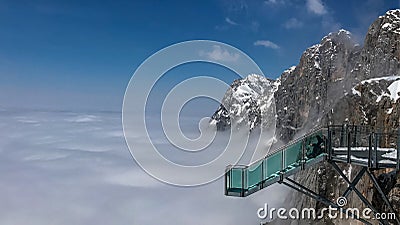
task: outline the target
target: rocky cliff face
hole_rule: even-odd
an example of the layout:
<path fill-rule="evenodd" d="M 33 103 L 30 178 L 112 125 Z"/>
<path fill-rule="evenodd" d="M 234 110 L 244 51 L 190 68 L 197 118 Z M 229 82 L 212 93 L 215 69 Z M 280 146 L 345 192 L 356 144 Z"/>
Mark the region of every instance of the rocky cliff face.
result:
<path fill-rule="evenodd" d="M 354 73 L 355 76 L 359 76 L 364 73 L 366 78 L 378 77 L 398 74 L 399 70 L 400 48 L 400 10 L 390 10 L 384 15 L 379 17 L 370 27 L 366 36 L 363 49 L 361 53 L 360 62 L 357 73 Z"/>
<path fill-rule="evenodd" d="M 351 76 L 351 68 L 355 63 L 354 58 L 358 58 L 360 47 L 352 40 L 350 32 L 341 29 L 338 33 L 331 33 L 322 39 L 320 43 L 308 48 L 303 54 L 298 65 L 294 68 L 284 72 L 281 76 L 281 85 L 275 94 L 278 115 L 277 120 L 278 138 L 284 141 L 288 141 L 292 139 L 295 134 L 301 133 L 322 123 L 323 116 L 327 114 L 336 100 L 342 97 L 351 86 L 347 84 L 354 83 Z"/>
<path fill-rule="evenodd" d="M 341 101 L 337 103 L 333 109 L 333 111 L 338 113 L 333 113 L 330 119 L 334 122 L 339 123 L 343 122 L 343 118 L 348 122 L 356 124 L 364 124 L 379 128 L 384 128 L 383 132 L 389 132 L 399 127 L 399 116 L 400 105 L 398 101 L 399 97 L 398 93 L 400 90 L 400 76 L 391 76 L 368 79 L 361 82 L 353 87 L 350 93 L 346 94 Z"/>
<path fill-rule="evenodd" d="M 370 27 L 362 47 L 354 42 L 349 32 L 342 30 L 336 33 L 332 33 L 322 39 L 320 43 L 308 48 L 303 54 L 298 65 L 285 71 L 279 79 L 280 86 L 276 85 L 274 96 L 276 102 L 277 124 L 277 139 L 286 142 L 318 125 L 348 123 L 371 125 L 373 127 L 384 127 L 386 131 L 398 129 L 400 125 L 400 10 L 392 10 L 379 17 Z M 296 180 L 330 199 L 334 200 L 347 188 L 347 184 L 330 168 L 329 164 L 323 163 L 296 174 Z M 388 194 L 396 209 L 400 210 L 398 206 L 400 202 L 400 176 L 394 180 L 392 175 L 391 184 L 387 188 Z M 313 207 L 320 208 L 323 206 L 296 192 L 291 197 L 292 204 L 298 207 Z M 224 127 L 231 125 L 224 121 L 233 116 L 235 110 L 221 108 L 213 116 L 214 122 Z M 377 200 L 368 178 L 364 176 L 357 187 L 367 198 Z M 329 218 L 324 218 L 311 224 L 349 224 L 355 221 L 343 220 L 333 220 Z M 341 169 L 347 173 L 350 178 L 361 169 L 355 166 L 343 165 Z M 251 103 L 246 113 L 260 115 L 260 104 Z M 355 196 L 349 195 L 349 207 L 359 207 L 363 204 Z M 260 125 L 256 118 L 250 128 Z M 299 221 L 298 224 L 309 224 L 311 221 Z M 252 101 L 258 102 L 256 95 L 252 95 Z M 224 99 L 229 99 L 232 93 L 227 93 Z M 271 81 L 267 81 L 268 85 L 271 85 Z M 222 114 L 226 117 L 217 117 Z M 231 104 L 228 100 L 226 105 Z M 380 202 L 375 202 L 378 206 Z"/>
<path fill-rule="evenodd" d="M 345 52 L 350 50 L 350 54 L 343 54 L 345 62 L 345 70 L 336 70 L 337 75 L 333 76 L 326 74 L 328 78 L 327 91 L 327 98 L 325 102 L 316 103 L 326 108 L 324 112 L 317 114 L 320 122 L 337 124 L 346 123 L 364 124 L 384 128 L 386 132 L 399 129 L 399 122 L 400 104 L 398 96 L 398 91 L 400 68 L 399 53 L 400 49 L 399 40 L 400 10 L 392 10 L 377 19 L 370 27 L 362 48 L 353 47 L 341 50 Z M 311 187 L 315 191 L 334 201 L 347 187 L 347 184 L 339 177 L 328 164 L 323 163 L 314 167 L 301 172 L 296 175 L 296 179 L 303 184 Z M 383 204 L 370 183 L 369 178 L 364 176 L 357 187 L 369 200 L 373 200 L 375 207 L 384 212 Z M 292 201 L 298 208 L 313 206 L 319 209 L 323 206 L 312 200 L 306 199 L 300 193 L 294 193 Z M 393 185 L 389 186 L 387 191 L 393 204 L 398 203 L 400 198 L 399 193 L 400 179 L 392 180 Z M 350 224 L 355 221 L 324 218 L 318 221 L 312 221 L 316 224 Z M 341 169 L 346 172 L 350 178 L 360 170 L 358 166 L 341 165 Z M 365 207 L 356 195 L 352 194 L 348 197 L 350 207 Z M 310 117 L 306 117 L 305 124 L 310 123 Z M 283 128 L 280 134 L 287 135 Z M 310 221 L 303 221 L 299 224 L 306 224 Z M 328 66 L 332 70 L 336 69 Z M 285 86 L 284 81 L 281 86 Z M 339 81 L 334 78 L 338 77 Z"/>
<path fill-rule="evenodd" d="M 360 82 L 352 88 L 351 92 L 345 94 L 334 106 L 331 111 L 327 116 L 326 120 L 335 124 L 345 123 L 369 125 L 376 128 L 383 128 L 382 132 L 392 132 L 400 126 L 400 101 L 398 95 L 400 91 L 399 86 L 400 80 L 400 76 L 390 76 L 384 77 L 369 79 Z M 348 185 L 331 167 L 328 163 L 322 163 L 318 165 L 296 174 L 296 180 L 309 187 L 310 183 L 313 190 L 334 201 L 347 189 Z M 399 190 L 400 179 L 396 180 L 395 175 L 386 175 L 386 171 L 378 171 L 377 175 L 379 175 L 382 181 L 381 186 L 386 191 L 393 205 L 397 205 L 400 199 Z M 385 212 L 388 210 L 384 207 L 384 202 L 373 188 L 368 176 L 364 175 L 357 187 L 374 205 L 381 212 Z M 294 193 L 292 200 L 294 205 L 300 208 L 313 206 L 319 209 L 325 206 L 305 197 L 298 193 Z M 343 164 L 339 166 L 347 175 L 350 180 L 360 171 L 360 167 Z M 325 218 L 319 221 L 313 221 L 319 224 L 350 224 L 355 221 Z M 366 207 L 356 195 L 353 194 L 348 197 L 349 202 L 348 207 L 364 208 Z M 386 147 L 394 147 L 389 144 L 394 143 L 388 141 Z M 307 224 L 306 220 L 299 224 Z"/>

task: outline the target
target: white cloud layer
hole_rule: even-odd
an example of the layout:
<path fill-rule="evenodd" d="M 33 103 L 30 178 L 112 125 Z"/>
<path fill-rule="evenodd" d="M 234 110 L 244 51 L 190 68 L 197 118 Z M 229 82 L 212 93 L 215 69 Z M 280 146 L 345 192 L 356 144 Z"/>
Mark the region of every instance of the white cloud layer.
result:
<path fill-rule="evenodd" d="M 279 49 L 280 47 L 276 44 L 268 40 L 256 40 L 258 41 L 254 42 L 254 45 L 257 46 L 263 46 L 267 48 L 275 49 Z"/>
<path fill-rule="evenodd" d="M 287 196 L 287 189 L 277 184 L 247 198 L 229 198 L 223 195 L 223 179 L 196 188 L 182 188 L 161 183 L 150 177 L 134 163 L 122 136 L 121 118 L 119 113 L 89 113 L 22 111 L 8 111 L 4 108 L 0 113 L 0 224 L 45 225 L 43 224 L 73 225 L 122 224 L 138 225 L 153 224 L 195 225 L 216 224 L 222 225 L 239 224 L 260 224 L 256 214 L 257 209 L 267 203 L 272 207 L 282 207 L 279 202 Z M 163 152 L 168 159 L 180 154 L 168 148 Z M 137 133 L 137 148 L 143 147 L 140 142 L 146 134 Z M 149 126 L 154 127 L 155 122 L 151 119 Z M 163 146 L 171 146 L 166 139 Z M 197 123 L 193 130 L 198 130 Z M 216 146 L 216 154 L 220 146 Z M 151 129 L 158 131 L 158 127 Z M 156 134 L 156 138 L 162 138 Z"/>

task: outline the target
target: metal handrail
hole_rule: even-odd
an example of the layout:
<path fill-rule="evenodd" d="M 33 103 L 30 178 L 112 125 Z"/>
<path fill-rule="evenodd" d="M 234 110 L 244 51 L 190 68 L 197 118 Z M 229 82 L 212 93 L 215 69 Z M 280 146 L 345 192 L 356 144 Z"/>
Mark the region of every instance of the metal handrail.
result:
<path fill-rule="evenodd" d="M 239 164 L 233 165 L 229 165 L 226 167 L 226 171 L 228 171 L 233 168 L 244 169 L 248 168 L 248 167 L 258 163 L 277 153 L 282 152 L 285 150 L 290 146 L 299 142 L 305 139 L 311 135 L 316 133 L 325 129 L 337 128 L 341 128 L 345 125 L 330 125 L 326 127 L 324 126 L 319 126 L 314 128 L 305 134 L 295 139 L 290 141 L 284 145 L 268 153 L 262 158 L 252 163 L 247 165 Z M 398 135 L 398 133 L 396 132 L 376 132 L 377 129 L 371 129 L 371 133 L 373 133 L 379 135 Z M 352 129 L 351 128 L 358 127 L 372 128 L 371 126 L 365 125 L 359 125 L 347 124 L 347 128 L 351 129 L 346 133 L 353 133 Z M 359 131 L 360 133 L 364 133 L 366 134 L 368 133 Z"/>
<path fill-rule="evenodd" d="M 230 170 L 228 168 L 232 169 L 233 168 L 241 168 L 245 169 L 255 164 L 259 163 L 269 157 L 279 152 L 282 152 L 290 146 L 296 143 L 305 139 L 311 135 L 324 129 L 326 129 L 326 128 L 322 126 L 318 126 L 300 137 L 293 140 L 271 152 L 267 153 L 267 155 L 260 159 L 250 164 L 246 165 L 239 164 L 233 165 L 228 165 L 226 171 Z"/>
<path fill-rule="evenodd" d="M 301 167 L 301 171 L 305 169 L 305 165 L 308 161 L 305 152 L 305 144 L 311 143 L 311 139 L 307 142 L 307 138 L 311 137 L 317 133 L 327 129 L 327 136 L 325 141 L 325 153 L 329 152 L 323 159 L 327 159 L 331 162 L 335 162 L 337 158 L 332 161 L 333 152 L 332 143 L 332 132 L 337 128 L 341 128 L 339 134 L 346 136 L 345 141 L 347 149 L 347 163 L 359 163 L 356 158 L 352 161 L 351 148 L 357 146 L 357 135 L 361 135 L 368 134 L 368 158 L 367 165 L 361 164 L 365 167 L 372 168 L 393 168 L 393 166 L 389 167 L 387 163 L 381 163 L 378 157 L 378 143 L 382 137 L 386 136 L 390 138 L 390 146 L 393 141 L 397 142 L 396 171 L 400 171 L 400 128 L 396 133 L 392 132 L 376 132 L 371 129 L 369 133 L 354 125 L 349 125 L 352 127 L 333 125 L 325 127 L 320 126 L 311 130 L 305 134 L 270 152 L 260 159 L 248 165 L 230 165 L 226 167 L 225 180 L 225 192 L 227 196 L 231 187 L 227 183 L 229 175 L 236 171 L 240 173 L 241 183 L 233 186 L 232 193 L 240 193 L 240 196 L 243 197 L 255 192 L 268 186 L 272 183 L 281 181 L 295 172 L 294 168 Z M 273 163 L 272 173 L 267 173 L 264 169 L 269 158 L 274 155 L 281 159 L 280 169 L 277 168 L 278 164 Z M 297 156 L 295 161 L 291 158 L 285 158 L 292 150 L 296 150 L 301 141 L 301 159 Z M 249 167 L 256 166 L 251 172 Z M 396 137 L 398 140 L 392 140 L 392 137 Z M 341 158 L 338 162 L 344 162 Z M 388 145 L 385 141 L 384 146 Z M 352 136 L 354 133 L 354 141 Z M 283 155 L 275 155 L 279 153 Z M 259 167 L 261 164 L 261 171 Z M 365 137 L 362 138 L 363 142 Z"/>

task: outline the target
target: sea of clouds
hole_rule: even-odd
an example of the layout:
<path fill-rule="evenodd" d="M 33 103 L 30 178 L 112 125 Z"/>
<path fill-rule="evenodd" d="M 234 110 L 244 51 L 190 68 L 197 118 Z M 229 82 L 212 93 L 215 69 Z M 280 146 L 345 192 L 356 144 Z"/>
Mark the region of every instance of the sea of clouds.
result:
<path fill-rule="evenodd" d="M 102 224 L 137 225 L 158 224 L 191 225 L 220 224 L 260 224 L 256 211 L 266 203 L 273 207 L 278 207 L 284 200 L 287 195 L 287 189 L 277 184 L 244 199 L 224 196 L 223 179 L 205 185 L 194 187 L 177 187 L 160 182 L 147 174 L 135 163 L 125 143 L 121 122 L 121 112 L 97 112 L 85 113 L 58 111 L 10 110 L 2 109 L 0 115 L 0 224 L 47 225 L 95 225 Z M 154 124 L 153 138 L 166 156 L 178 161 L 186 161 L 191 164 L 190 156 L 179 157 L 165 138 Z M 183 131 L 189 136 L 195 136 L 198 131 L 193 119 L 182 119 Z M 209 153 L 200 154 L 195 157 L 197 162 L 208 161 L 210 156 L 219 154 L 221 145 L 208 148 Z M 137 140 L 140 148 L 141 135 L 147 135 L 138 133 Z M 150 119 L 149 127 L 153 126 Z"/>

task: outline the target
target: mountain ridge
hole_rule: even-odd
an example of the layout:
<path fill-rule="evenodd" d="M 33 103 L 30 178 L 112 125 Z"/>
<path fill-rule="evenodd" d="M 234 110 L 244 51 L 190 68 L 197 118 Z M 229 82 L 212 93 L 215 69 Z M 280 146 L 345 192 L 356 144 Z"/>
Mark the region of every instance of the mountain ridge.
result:
<path fill-rule="evenodd" d="M 276 109 L 276 138 L 285 143 L 319 125 L 348 123 L 361 124 L 373 127 L 385 128 L 384 132 L 390 130 L 397 130 L 400 126 L 400 78 L 400 24 L 400 9 L 388 10 L 385 15 L 378 17 L 369 28 L 362 46 L 355 42 L 350 32 L 342 30 L 328 34 L 318 43 L 306 49 L 303 53 L 298 64 L 284 71 L 276 82 L 280 83 L 273 92 Z M 336 175 L 334 170 L 326 163 L 320 163 L 313 167 L 300 172 L 294 178 L 303 185 L 313 187 L 314 191 L 329 199 L 333 200 L 347 188 L 347 184 Z M 294 193 L 288 200 L 292 206 L 299 208 L 310 207 L 321 209 L 323 205 L 298 193 Z M 388 195 L 397 212 L 400 213 L 400 176 L 398 175 L 390 182 L 392 186 L 388 187 Z M 359 184 L 359 190 L 363 192 L 369 200 L 374 199 L 375 207 L 383 212 L 381 201 L 375 190 L 371 190 L 368 178 L 362 178 Z M 351 220 L 338 220 L 326 218 L 316 221 L 301 221 L 297 224 L 350 224 Z M 214 116 L 214 123 L 220 129 L 227 129 L 230 125 L 225 121 L 236 118 L 230 116 L 230 112 L 226 111 L 225 117 L 223 122 Z M 355 175 L 362 168 L 348 165 L 340 165 L 341 169 Z M 350 207 L 361 207 L 363 203 L 351 194 L 348 199 Z M 253 112 L 257 112 L 258 105 L 249 105 Z M 251 130 L 263 123 L 252 123 Z M 260 117 L 268 118 L 268 115 L 256 114 Z M 380 172 L 381 177 L 386 173 Z M 224 98 L 230 99 L 228 94 Z"/>

